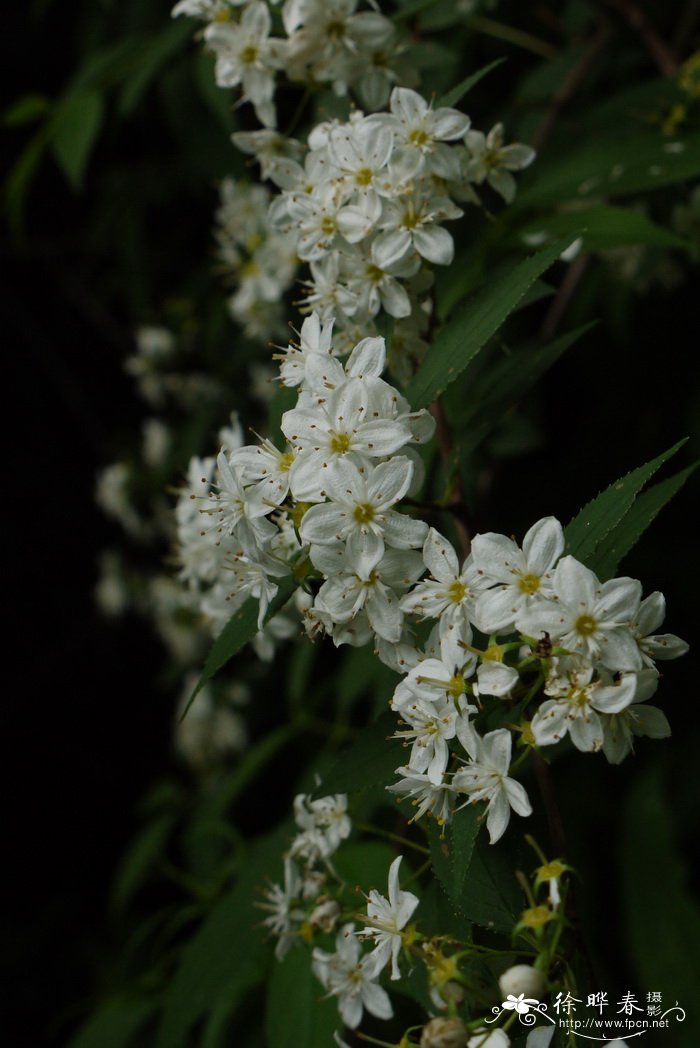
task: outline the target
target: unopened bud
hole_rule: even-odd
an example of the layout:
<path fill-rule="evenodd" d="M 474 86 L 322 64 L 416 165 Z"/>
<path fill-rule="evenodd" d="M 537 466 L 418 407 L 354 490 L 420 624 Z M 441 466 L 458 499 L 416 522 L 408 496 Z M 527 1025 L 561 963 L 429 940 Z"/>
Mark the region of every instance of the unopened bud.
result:
<path fill-rule="evenodd" d="M 495 1029 L 488 1032 L 484 1030 L 479 1031 L 475 1036 L 471 1037 L 467 1043 L 467 1048 L 509 1048 L 511 1042 L 507 1034 L 501 1029 Z"/>
<path fill-rule="evenodd" d="M 421 1048 L 465 1048 L 467 1032 L 466 1025 L 457 1017 L 449 1018 L 440 1016 L 429 1021 L 423 1028 L 420 1044 Z"/>
<path fill-rule="evenodd" d="M 510 995 L 516 997 L 523 995 L 527 998 L 533 998 L 539 1001 L 543 996 L 545 989 L 545 980 L 543 974 L 532 966 L 524 964 L 520 964 L 511 967 L 501 974 L 499 978 L 499 986 L 503 1000 Z"/>

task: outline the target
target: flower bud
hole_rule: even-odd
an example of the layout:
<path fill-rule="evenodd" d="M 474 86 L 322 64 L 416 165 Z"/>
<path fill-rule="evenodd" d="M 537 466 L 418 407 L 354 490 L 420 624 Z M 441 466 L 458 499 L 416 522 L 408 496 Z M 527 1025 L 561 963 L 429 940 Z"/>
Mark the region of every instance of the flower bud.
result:
<path fill-rule="evenodd" d="M 467 1043 L 467 1048 L 509 1048 L 511 1042 L 507 1034 L 501 1029 L 497 1028 L 488 1032 L 482 1028 L 475 1036 L 471 1037 Z"/>
<path fill-rule="evenodd" d="M 465 1048 L 467 1032 L 466 1025 L 457 1017 L 450 1018 L 440 1017 L 431 1020 L 424 1026 L 420 1043 L 421 1048 Z"/>
<path fill-rule="evenodd" d="M 524 964 L 520 964 L 512 967 L 502 973 L 499 979 L 499 986 L 503 1000 L 510 995 L 516 997 L 523 995 L 528 998 L 533 998 L 539 1001 L 543 996 L 545 989 L 545 980 L 543 974 L 532 966 Z"/>

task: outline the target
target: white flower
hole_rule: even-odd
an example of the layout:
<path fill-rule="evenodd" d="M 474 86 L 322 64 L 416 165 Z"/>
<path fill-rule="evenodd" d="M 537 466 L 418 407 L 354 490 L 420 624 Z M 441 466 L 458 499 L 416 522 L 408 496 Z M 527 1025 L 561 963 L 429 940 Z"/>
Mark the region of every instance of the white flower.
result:
<path fill-rule="evenodd" d="M 394 1015 L 389 996 L 376 982 L 376 973 L 370 970 L 366 958 L 361 958 L 361 947 L 356 937 L 354 924 L 348 923 L 341 928 L 336 938 L 336 951 L 333 955 L 316 947 L 313 952 L 312 971 L 330 994 L 337 997 L 340 1015 L 346 1026 L 354 1030 L 361 1022 L 363 1009 L 378 1018 L 387 1020 Z"/>
<path fill-rule="evenodd" d="M 594 679 L 594 668 L 579 658 L 565 656 L 553 659 L 550 673 L 545 686 L 545 693 L 555 697 L 542 703 L 530 724 L 537 745 L 552 745 L 569 733 L 574 746 L 582 751 L 597 751 L 602 747 L 604 739 L 603 724 L 598 714 L 618 714 L 633 702 L 637 691 L 639 674 L 625 672 L 615 684 L 609 675 L 604 679 Z"/>
<path fill-rule="evenodd" d="M 467 740 L 465 747 L 472 760 L 454 774 L 452 784 L 457 793 L 466 793 L 468 797 L 467 803 L 474 803 L 486 799 L 488 806 L 486 823 L 492 845 L 502 836 L 509 822 L 511 808 L 522 816 L 530 815 L 532 810 L 528 797 L 522 785 L 507 775 L 510 765 L 512 740 L 509 730 L 499 729 L 486 734 L 482 739 L 474 733 L 472 740 Z"/>
<path fill-rule="evenodd" d="M 633 736 L 642 736 L 657 739 L 670 737 L 671 731 L 670 726 L 664 712 L 656 707 L 646 705 L 646 701 L 655 693 L 658 683 L 658 676 L 655 670 L 646 669 L 637 674 L 624 675 L 631 678 L 636 676 L 636 688 L 634 697 L 629 705 L 617 713 L 602 714 L 600 719 L 603 732 L 603 751 L 609 763 L 618 764 L 633 750 Z"/>
<path fill-rule="evenodd" d="M 416 821 L 428 812 L 434 817 L 440 825 L 451 821 L 452 810 L 454 803 L 454 792 L 450 784 L 442 782 L 437 785 L 430 781 L 428 775 L 417 772 L 412 767 L 398 767 L 395 773 L 403 777 L 397 782 L 386 787 L 388 791 L 407 797 L 417 810 L 410 821 Z"/>
<path fill-rule="evenodd" d="M 353 532 L 375 535 L 375 543 L 385 543 L 398 549 L 411 549 L 422 544 L 428 525 L 391 509 L 406 493 L 412 480 L 413 464 L 403 456 L 397 456 L 362 474 L 348 459 L 339 458 L 332 468 L 327 467 L 322 478 L 323 489 L 332 501 L 310 507 L 302 519 L 300 530 L 302 541 L 312 544 L 331 545 L 348 539 Z"/>
<path fill-rule="evenodd" d="M 564 538 L 562 526 L 554 517 L 545 517 L 532 526 L 524 537 L 522 551 L 512 539 L 500 534 L 490 533 L 476 535 L 471 543 L 475 569 L 486 581 L 500 584 L 480 594 L 476 603 L 475 622 L 484 633 L 491 634 L 511 630 L 517 616 L 542 596 L 551 596 L 551 573 L 564 548 Z"/>
<path fill-rule="evenodd" d="M 653 668 L 655 659 L 668 660 L 680 657 L 688 651 L 689 645 L 680 638 L 672 634 L 657 635 L 653 632 L 662 624 L 665 617 L 665 600 L 662 593 L 655 591 L 642 601 L 637 614 L 630 624 L 631 631 L 639 646 L 644 664 Z"/>
<path fill-rule="evenodd" d="M 535 159 L 535 153 L 532 148 L 521 144 L 503 145 L 503 126 L 499 122 L 486 136 L 480 131 L 468 131 L 464 138 L 469 156 L 465 171 L 465 178 L 480 185 L 484 180 L 509 203 L 515 198 L 516 184 L 510 172 L 525 168 Z"/>
<path fill-rule="evenodd" d="M 459 177 L 459 167 L 455 152 L 442 144 L 463 137 L 469 129 L 470 121 L 468 117 L 457 110 L 445 107 L 434 110 L 419 93 L 402 87 L 395 87 L 391 93 L 390 104 L 391 115 L 379 118 L 392 128 L 397 143 L 407 154 L 415 156 L 416 164 L 441 178 L 449 180 Z"/>
<path fill-rule="evenodd" d="M 228 21 L 216 21 L 210 24 L 205 31 L 205 39 L 216 55 L 216 79 L 219 87 L 232 87 L 242 84 L 244 97 L 253 103 L 258 117 L 268 128 L 275 125 L 275 112 L 273 103 L 275 70 L 280 68 L 284 54 L 285 41 L 270 39 L 271 19 L 269 8 L 260 0 L 254 0 L 244 9 L 240 22 Z"/>
<path fill-rule="evenodd" d="M 403 942 L 402 931 L 410 919 L 419 902 L 418 897 L 399 888 L 398 871 L 403 856 L 399 856 L 391 863 L 388 880 L 388 899 L 381 895 L 376 889 L 372 889 L 368 897 L 367 908 L 366 927 L 357 933 L 359 936 L 372 939 L 376 945 L 366 963 L 374 975 L 378 975 L 390 960 L 392 965 L 391 980 L 398 980 L 401 975 L 398 964 L 398 956 Z"/>
<path fill-rule="evenodd" d="M 258 904 L 259 907 L 270 912 L 270 916 L 265 918 L 262 923 L 269 928 L 278 939 L 275 950 L 275 956 L 279 961 L 285 957 L 297 935 L 298 929 L 305 916 L 304 911 L 299 908 L 302 889 L 302 881 L 297 866 L 291 858 L 286 858 L 284 865 L 284 887 L 274 883 L 264 892 L 266 901 Z"/>
<path fill-rule="evenodd" d="M 544 600 L 520 611 L 516 618 L 516 626 L 521 632 L 534 636 L 546 631 L 565 648 L 614 671 L 639 670 L 643 664 L 639 649 L 630 629 L 630 624 L 635 618 L 640 607 L 641 584 L 632 578 L 617 578 L 601 584 L 594 574 L 571 555 L 559 560 L 552 579 L 553 600 Z"/>
<path fill-rule="evenodd" d="M 455 548 L 435 529 L 430 527 L 423 548 L 423 559 L 431 576 L 418 583 L 402 601 L 402 608 L 407 613 L 413 613 L 421 617 L 439 618 L 446 623 L 462 624 L 472 617 L 475 599 L 487 584 L 469 555 L 460 568 Z"/>

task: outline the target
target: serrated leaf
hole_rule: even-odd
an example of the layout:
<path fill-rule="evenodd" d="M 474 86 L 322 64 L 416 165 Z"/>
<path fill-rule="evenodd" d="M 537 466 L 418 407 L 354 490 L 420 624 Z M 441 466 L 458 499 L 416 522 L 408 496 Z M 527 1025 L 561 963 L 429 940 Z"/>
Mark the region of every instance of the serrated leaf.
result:
<path fill-rule="evenodd" d="M 395 777 L 395 770 L 403 764 L 405 756 L 400 741 L 390 738 L 396 730 L 397 722 L 396 715 L 386 711 L 375 721 L 366 727 L 348 749 L 342 753 L 314 793 L 313 797 L 321 797 L 329 794 L 358 792 L 372 786 L 391 783 Z"/>
<path fill-rule="evenodd" d="M 607 249 L 636 244 L 674 248 L 688 248 L 688 242 L 676 234 L 658 225 L 641 212 L 628 208 L 607 206 L 589 208 L 585 210 L 566 211 L 531 222 L 518 233 L 525 243 L 535 243 L 534 237 L 552 237 L 580 233 L 585 250 Z"/>
<path fill-rule="evenodd" d="M 268 1044 L 277 1048 L 332 1048 L 334 1043 L 333 1032 L 342 1025 L 335 998 L 329 999 L 322 985 L 312 973 L 310 951 L 300 946 L 291 950 L 282 962 L 275 964 L 268 987 L 265 1024 Z"/>
<path fill-rule="evenodd" d="M 135 1038 L 155 1010 L 155 1005 L 150 1001 L 137 1000 L 124 997 L 115 997 L 105 1002 L 88 1021 L 71 1041 L 68 1048 L 129 1048 L 136 1042 Z"/>
<path fill-rule="evenodd" d="M 242 868 L 238 882 L 231 892 L 214 907 L 196 934 L 189 940 L 182 953 L 179 965 L 166 992 L 163 1014 L 155 1042 L 155 1048 L 177 1048 L 190 1043 L 189 1032 L 199 1018 L 216 1007 L 225 999 L 233 1006 L 236 1001 L 240 1001 L 251 988 L 262 981 L 269 966 L 271 951 L 261 924 L 263 913 L 255 907 L 267 878 L 277 878 L 281 873 L 281 855 L 290 838 L 290 825 L 285 824 L 256 843 Z"/>
<path fill-rule="evenodd" d="M 117 105 L 119 113 L 123 116 L 128 116 L 133 112 L 151 83 L 169 58 L 182 49 L 191 36 L 191 25 L 185 20 L 177 19 L 146 40 L 139 55 L 139 60 L 132 73 L 125 81 Z"/>
<path fill-rule="evenodd" d="M 432 820 L 430 824 L 430 846 L 432 866 L 453 908 L 458 912 L 464 914 L 464 889 L 480 825 L 479 817 L 482 813 L 482 806 L 469 804 L 456 813 L 451 822 L 445 826 L 442 834 L 439 826 Z"/>
<path fill-rule="evenodd" d="M 482 837 L 475 845 L 463 892 L 462 911 L 471 921 L 500 932 L 511 932 L 517 920 L 521 907 L 513 866 L 500 847 L 496 848 L 486 843 Z"/>
<path fill-rule="evenodd" d="M 638 978 L 646 985 L 661 992 L 665 1008 L 677 1001 L 686 1011 L 686 1018 L 682 1025 L 672 1021 L 675 1028 L 673 1044 L 693 1048 L 700 1041 L 700 1013 L 691 1007 L 697 996 L 697 976 L 690 958 L 695 957 L 700 936 L 700 909 L 690 890 L 690 878 L 674 837 L 671 815 L 674 799 L 666 795 L 659 768 L 649 768 L 633 785 L 626 798 L 620 823 L 620 853 L 619 868 L 623 879 L 619 893 L 630 952 Z"/>
<path fill-rule="evenodd" d="M 552 265 L 571 242 L 569 238 L 550 245 L 542 251 L 516 264 L 503 267 L 462 303 L 438 333 L 423 363 L 414 377 L 405 395 L 413 408 L 426 407 L 440 395 L 458 376 L 502 325 L 537 279 Z"/>
<path fill-rule="evenodd" d="M 95 90 L 81 90 L 70 93 L 58 104 L 50 125 L 50 144 L 56 160 L 73 189 L 77 190 L 81 188 L 86 167 L 91 151 L 95 143 L 104 114 L 104 104 L 102 96 Z"/>
<path fill-rule="evenodd" d="M 620 562 L 634 546 L 662 509 L 681 489 L 700 464 L 697 462 L 673 476 L 657 484 L 637 497 L 630 509 L 619 525 L 610 532 L 597 549 L 595 554 L 596 572 L 601 580 L 606 580 L 614 574 Z"/>
<path fill-rule="evenodd" d="M 495 362 L 475 388 L 475 395 L 465 404 L 461 405 L 459 424 L 460 428 L 459 451 L 463 455 L 475 448 L 503 419 L 505 413 L 527 393 L 556 361 L 588 331 L 596 325 L 596 320 L 572 330 L 543 346 L 527 347 L 513 352 L 502 360 Z"/>
<path fill-rule="evenodd" d="M 457 105 L 466 94 L 482 79 L 494 69 L 505 62 L 506 58 L 500 58 L 467 77 L 437 100 L 432 108 L 437 108 L 446 107 L 451 108 Z"/>
<path fill-rule="evenodd" d="M 198 693 L 234 655 L 258 633 L 258 621 L 259 601 L 252 597 L 247 599 L 241 608 L 233 614 L 224 628 L 214 642 L 207 657 L 201 676 L 181 716 L 180 721 L 185 717 Z M 291 577 L 280 580 L 278 592 L 270 604 L 263 622 L 267 623 L 290 599 L 297 587 L 297 581 Z"/>
<path fill-rule="evenodd" d="M 565 529 L 566 546 L 565 553 L 573 555 L 595 571 L 597 566 L 594 557 L 597 549 L 626 516 L 640 491 L 662 465 L 675 454 L 686 441 L 685 438 L 659 456 L 629 473 L 612 484 L 584 507 Z"/>

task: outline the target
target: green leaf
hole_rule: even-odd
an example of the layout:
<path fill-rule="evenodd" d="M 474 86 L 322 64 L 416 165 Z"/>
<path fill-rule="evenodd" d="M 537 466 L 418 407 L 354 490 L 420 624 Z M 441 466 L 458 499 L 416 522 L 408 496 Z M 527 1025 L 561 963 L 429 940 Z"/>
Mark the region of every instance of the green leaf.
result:
<path fill-rule="evenodd" d="M 396 715 L 386 710 L 377 720 L 366 727 L 355 741 L 337 760 L 314 793 L 314 798 L 336 793 L 353 793 L 376 785 L 389 784 L 395 777 L 395 770 L 404 763 L 405 756 L 399 740 L 390 738 L 396 730 Z"/>
<path fill-rule="evenodd" d="M 322 985 L 313 974 L 311 967 L 311 955 L 308 949 L 299 946 L 292 949 L 283 961 L 275 964 L 268 988 L 265 1022 L 268 1044 L 277 1048 L 332 1048 L 334 1043 L 333 1032 L 342 1025 L 338 1013 L 337 1000 L 328 997 Z"/>
<path fill-rule="evenodd" d="M 258 621 L 259 601 L 251 596 L 233 615 L 212 645 L 199 680 L 180 719 L 184 718 L 198 693 L 235 654 L 258 633 Z M 291 577 L 280 580 L 277 596 L 270 602 L 264 622 L 268 622 L 288 601 L 297 587 L 297 581 Z"/>
<path fill-rule="evenodd" d="M 596 572 L 602 581 L 613 576 L 621 560 L 634 547 L 641 536 L 663 508 L 681 489 L 700 464 L 699 461 L 661 482 L 639 495 L 620 524 L 611 531 L 598 547 L 595 554 Z"/>
<path fill-rule="evenodd" d="M 281 855 L 290 838 L 290 823 L 286 823 L 255 844 L 242 868 L 241 875 L 234 889 L 213 908 L 196 934 L 189 940 L 182 953 L 179 965 L 166 992 L 164 1011 L 155 1042 L 155 1048 L 176 1048 L 191 1043 L 189 1032 L 196 1021 L 226 1000 L 233 1006 L 242 1000 L 252 987 L 261 982 L 268 968 L 271 953 L 261 921 L 264 914 L 255 906 L 267 878 L 281 874 Z"/>
<path fill-rule="evenodd" d="M 146 91 L 161 69 L 173 55 L 183 50 L 185 42 L 189 40 L 192 34 L 191 26 L 186 20 L 176 19 L 163 30 L 156 33 L 146 40 L 139 57 L 139 61 L 133 72 L 124 83 L 117 105 L 118 112 L 124 117 L 133 113 Z"/>
<path fill-rule="evenodd" d="M 88 1021 L 71 1041 L 69 1048 L 128 1048 L 135 1043 L 136 1036 L 155 1010 L 155 1006 L 151 1001 L 135 1000 L 123 997 L 115 997 L 106 1001 Z"/>
<path fill-rule="evenodd" d="M 458 445 L 460 453 L 464 455 L 475 448 L 503 419 L 505 413 L 527 393 L 557 360 L 587 332 L 598 323 L 593 321 L 569 332 L 543 346 L 523 347 L 494 362 L 480 379 L 475 388 L 476 395 L 467 402 L 460 401 L 458 422 L 460 429 Z"/>
<path fill-rule="evenodd" d="M 617 197 L 649 190 L 695 178 L 700 174 L 700 133 L 681 135 L 671 141 L 659 132 L 646 132 L 625 137 L 619 133 L 599 141 L 589 136 L 584 138 L 580 145 L 571 148 L 568 141 L 565 152 L 550 163 L 539 163 L 528 184 L 522 186 L 512 206 L 512 213 L 544 203 L 574 199 L 582 201 Z"/>
<path fill-rule="evenodd" d="M 694 1048 L 700 1041 L 700 1012 L 692 1006 L 697 998 L 697 976 L 695 967 L 689 959 L 695 957 L 700 936 L 700 908 L 690 892 L 689 875 L 674 839 L 671 816 L 673 798 L 665 794 L 663 782 L 658 768 L 650 768 L 632 786 L 627 795 L 621 820 L 620 859 L 619 867 L 623 878 L 619 894 L 632 959 L 640 980 L 648 987 L 661 992 L 665 1009 L 677 1001 L 686 1011 L 686 1018 L 682 1025 L 669 1016 L 674 1032 L 672 1042 L 680 1048 Z"/>
<path fill-rule="evenodd" d="M 414 408 L 426 407 L 440 395 L 449 384 L 455 380 L 502 325 L 537 279 L 553 264 L 570 243 L 570 238 L 553 243 L 542 251 L 516 264 L 503 267 L 462 303 L 438 333 L 422 365 L 414 377 L 405 395 Z"/>
<path fill-rule="evenodd" d="M 366 841 L 355 843 L 344 843 L 333 857 L 333 866 L 350 887 L 358 886 L 365 890 L 377 888 L 384 893 L 387 881 L 389 868 L 396 857 L 396 849 L 381 841 Z"/>
<path fill-rule="evenodd" d="M 687 241 L 658 225 L 641 212 L 628 208 L 606 206 L 563 212 L 530 222 L 519 234 L 526 243 L 535 243 L 535 237 L 551 238 L 557 236 L 580 233 L 585 250 L 606 249 L 638 244 L 674 248 L 688 248 Z"/>
<path fill-rule="evenodd" d="M 123 909 L 146 880 L 163 854 L 167 841 L 176 819 L 175 813 L 169 813 L 145 827 L 128 850 L 120 865 L 112 892 L 112 902 L 116 909 Z"/>
<path fill-rule="evenodd" d="M 516 865 L 507 856 L 501 842 L 497 848 L 488 844 L 482 836 L 476 843 L 464 887 L 461 910 L 467 918 L 485 927 L 505 933 L 511 932 L 518 918 L 522 905 L 514 872 Z"/>
<path fill-rule="evenodd" d="M 457 105 L 466 94 L 484 77 L 494 69 L 504 63 L 506 58 L 500 58 L 467 77 L 437 100 L 434 105 L 434 108 L 447 107 L 451 108 Z"/>
<path fill-rule="evenodd" d="M 432 819 L 429 825 L 431 858 L 433 868 L 453 908 L 459 913 L 464 913 L 464 890 L 480 825 L 479 817 L 482 813 L 481 806 L 470 804 L 455 813 L 453 820 L 442 830 Z"/>
<path fill-rule="evenodd" d="M 10 127 L 22 126 L 40 119 L 45 116 L 50 107 L 49 99 L 44 95 L 32 92 L 17 99 L 4 111 L 2 118 L 3 126 Z"/>
<path fill-rule="evenodd" d="M 32 182 L 37 172 L 49 142 L 47 127 L 43 124 L 29 142 L 8 174 L 4 187 L 4 206 L 14 234 L 19 237 L 23 230 L 26 199 Z"/>
<path fill-rule="evenodd" d="M 679 450 L 688 438 L 684 438 L 661 455 L 632 471 L 611 485 L 584 507 L 565 529 L 566 553 L 573 555 L 595 571 L 596 563 L 594 556 L 598 548 L 629 512 L 639 492 L 661 466 Z"/>
<path fill-rule="evenodd" d="M 55 158 L 72 188 L 76 190 L 81 188 L 87 163 L 92 149 L 95 143 L 104 114 L 104 105 L 102 97 L 96 90 L 79 90 L 66 95 L 56 109 L 50 125 L 51 147 Z"/>

